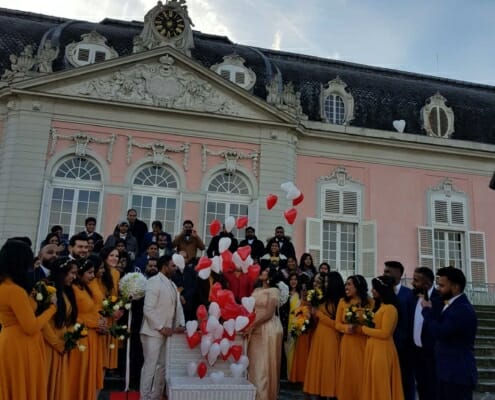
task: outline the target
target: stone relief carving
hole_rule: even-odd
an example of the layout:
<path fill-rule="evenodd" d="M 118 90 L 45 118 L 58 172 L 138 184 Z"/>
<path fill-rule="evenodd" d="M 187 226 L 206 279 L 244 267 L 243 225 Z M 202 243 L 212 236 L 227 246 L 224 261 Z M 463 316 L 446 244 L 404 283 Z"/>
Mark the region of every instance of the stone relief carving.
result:
<path fill-rule="evenodd" d="M 330 175 L 326 176 L 321 176 L 320 179 L 322 181 L 334 181 L 340 186 L 344 186 L 348 183 L 360 183 L 357 181 L 353 180 L 349 174 L 348 173 L 345 167 L 339 166 L 332 171 Z"/>
<path fill-rule="evenodd" d="M 252 167 L 253 175 L 256 176 L 258 175 L 258 163 L 260 155 L 260 152 L 254 150 L 250 153 L 247 154 L 237 150 L 233 149 L 227 149 L 223 150 L 215 151 L 208 149 L 206 145 L 202 144 L 202 171 L 205 172 L 207 168 L 207 160 L 208 156 L 219 156 L 225 159 L 225 171 L 231 173 L 235 173 L 237 169 L 237 161 L 244 159 L 252 159 Z"/>
<path fill-rule="evenodd" d="M 186 71 L 174 65 L 175 60 L 168 54 L 159 58 L 159 63 L 147 64 L 140 64 L 127 69 L 123 69 L 115 72 L 110 76 L 94 79 L 90 81 L 75 85 L 69 85 L 54 92 L 73 95 L 75 93 L 85 96 L 117 101 L 142 104 L 168 108 L 233 115 L 253 115 L 250 111 L 240 104 L 236 104 L 216 89 L 210 84 L 193 73 Z"/>
<path fill-rule="evenodd" d="M 309 118 L 303 112 L 301 104 L 301 93 L 295 91 L 293 83 L 289 81 L 287 84 L 283 85 L 279 74 L 277 73 L 271 81 L 266 85 L 267 95 L 267 102 L 280 110 L 284 111 L 300 120 L 306 120 Z"/>
<path fill-rule="evenodd" d="M 73 146 L 74 148 L 74 154 L 81 157 L 85 157 L 90 143 L 108 144 L 107 159 L 108 163 L 111 163 L 113 155 L 113 147 L 116 140 L 116 135 L 112 134 L 108 139 L 99 138 L 97 137 L 91 136 L 83 132 L 78 133 L 73 135 L 67 135 L 59 134 L 55 128 L 51 128 L 51 146 L 50 155 L 53 155 L 55 152 L 57 143 L 59 139 L 72 141 L 75 142 Z"/>
<path fill-rule="evenodd" d="M 443 192 L 446 197 L 450 198 L 454 194 L 459 194 L 464 193 L 455 189 L 453 180 L 449 178 L 444 178 L 439 184 L 431 189 L 432 191 L 439 192 Z"/>
<path fill-rule="evenodd" d="M 428 136 L 450 138 L 454 132 L 454 113 L 452 108 L 447 105 L 447 99 L 437 92 L 426 101 L 426 105 L 421 109 L 421 114 L 423 122 L 423 127 Z"/>
<path fill-rule="evenodd" d="M 79 49 L 98 51 L 105 53 L 105 60 L 117 58 L 118 54 L 116 50 L 106 44 L 107 39 L 96 31 L 91 31 L 90 33 L 82 34 L 80 42 L 73 42 L 67 45 L 65 49 L 65 55 L 70 64 L 77 67 L 91 63 L 95 61 L 88 56 L 86 61 L 81 61 L 78 57 Z"/>
<path fill-rule="evenodd" d="M 57 57 L 59 53 L 59 47 L 52 47 L 51 39 L 50 41 L 49 39 L 44 42 L 43 47 L 38 48 L 37 61 L 37 67 L 40 73 L 49 73 L 53 72 L 52 65 L 53 62 Z"/>
<path fill-rule="evenodd" d="M 245 59 L 238 55 L 234 54 L 232 55 L 224 56 L 222 62 L 215 64 L 210 67 L 211 70 L 220 75 L 222 75 L 222 71 L 227 71 L 230 75 L 229 80 L 241 87 L 247 90 L 251 90 L 256 82 L 256 74 L 252 69 L 245 66 Z M 236 74 L 242 74 L 244 81 L 239 83 L 236 78 L 235 79 Z"/>
<path fill-rule="evenodd" d="M 149 143 L 139 143 L 134 140 L 132 136 L 127 136 L 128 140 L 127 151 L 127 163 L 130 164 L 132 159 L 133 146 L 138 148 L 151 150 L 147 154 L 148 156 L 152 156 L 152 164 L 159 165 L 166 164 L 169 158 L 166 153 L 169 152 L 180 153 L 180 152 L 184 153 L 183 160 L 183 165 L 184 171 L 188 172 L 188 163 L 189 151 L 190 147 L 189 143 L 184 143 L 177 147 L 172 147 L 161 141 L 157 141 Z"/>
<path fill-rule="evenodd" d="M 36 63 L 36 56 L 32 53 L 34 53 L 34 49 L 33 45 L 26 45 L 19 55 L 11 54 L 9 58 L 11 63 L 11 69 L 6 69 L 1 79 L 4 81 L 8 81 L 21 80 L 27 77 L 33 76 L 37 75 L 32 71 Z"/>

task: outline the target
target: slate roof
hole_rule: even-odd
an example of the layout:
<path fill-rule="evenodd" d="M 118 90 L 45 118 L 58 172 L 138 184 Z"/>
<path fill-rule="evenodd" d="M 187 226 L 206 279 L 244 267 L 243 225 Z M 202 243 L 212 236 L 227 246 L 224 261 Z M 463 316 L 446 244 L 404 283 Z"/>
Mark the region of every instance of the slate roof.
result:
<path fill-rule="evenodd" d="M 403 119 L 407 122 L 405 132 L 414 134 L 425 135 L 421 122 L 420 111 L 426 100 L 438 91 L 446 98 L 455 115 L 455 121 L 453 138 L 495 144 L 495 87 L 339 61 L 259 48 L 233 43 L 227 38 L 194 31 L 195 48 L 192 52 L 192 58 L 207 68 L 222 61 L 223 56 L 237 54 L 246 60 L 246 65 L 255 71 L 257 78 L 253 91 L 254 95 L 266 100 L 266 85 L 277 71 L 281 72 L 283 83 L 293 82 L 296 91 L 300 91 L 303 111 L 311 120 L 320 121 L 319 98 L 321 85 L 339 76 L 347 85 L 355 100 L 355 118 L 350 125 L 375 129 L 392 130 L 392 120 Z M 10 65 L 9 54 L 19 54 L 27 44 L 38 46 L 44 36 L 60 46 L 60 53 L 53 66 L 55 72 L 73 67 L 65 60 L 64 49 L 67 44 L 80 41 L 82 34 L 95 30 L 107 39 L 107 44 L 112 47 L 122 56 L 132 54 L 133 38 L 142 30 L 143 22 L 106 19 L 98 23 L 72 20 L 19 11 L 0 8 L 0 76 Z"/>

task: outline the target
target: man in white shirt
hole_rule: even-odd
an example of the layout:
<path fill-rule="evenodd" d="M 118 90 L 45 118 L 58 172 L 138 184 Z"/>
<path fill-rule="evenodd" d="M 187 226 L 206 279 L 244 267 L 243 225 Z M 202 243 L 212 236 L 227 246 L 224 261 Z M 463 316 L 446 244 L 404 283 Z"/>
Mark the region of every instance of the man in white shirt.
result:
<path fill-rule="evenodd" d="M 157 265 L 159 273 L 148 279 L 146 288 L 143 312 L 144 316 L 142 327 L 140 332 L 143 349 L 144 363 L 141 373 L 140 400 L 160 400 L 163 391 L 165 382 L 165 361 L 166 339 L 174 333 L 184 332 L 185 321 L 178 291 L 171 279 L 175 273 L 176 267 L 171 256 L 167 255 L 159 258 Z"/>

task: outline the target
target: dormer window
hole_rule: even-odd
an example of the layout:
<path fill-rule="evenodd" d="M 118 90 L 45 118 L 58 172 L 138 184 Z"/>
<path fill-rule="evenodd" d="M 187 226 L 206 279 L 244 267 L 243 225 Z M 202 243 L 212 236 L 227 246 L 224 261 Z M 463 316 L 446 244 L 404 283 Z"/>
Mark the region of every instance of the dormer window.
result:
<path fill-rule="evenodd" d="M 438 92 L 426 101 L 426 105 L 422 108 L 421 113 L 423 123 L 423 127 L 428 136 L 434 136 L 438 137 L 449 138 L 454 131 L 454 114 L 452 108 L 446 105 L 447 100 Z"/>
<path fill-rule="evenodd" d="M 79 42 L 73 42 L 66 47 L 66 57 L 73 66 L 77 67 L 100 62 L 110 59 L 118 57 L 118 53 L 106 44 L 106 38 L 94 31 L 92 32 L 81 36 L 82 40 Z"/>
<path fill-rule="evenodd" d="M 354 100 L 351 94 L 347 90 L 347 86 L 338 76 L 337 78 L 329 82 L 324 87 L 322 84 L 320 99 L 320 115 L 323 121 L 326 122 L 339 125 L 348 125 L 354 118 Z"/>
<path fill-rule="evenodd" d="M 247 90 L 251 90 L 256 81 L 256 75 L 252 70 L 244 65 L 245 61 L 242 57 L 235 55 L 231 55 L 223 57 L 223 62 L 212 66 L 211 69 L 212 70 L 224 78 Z"/>

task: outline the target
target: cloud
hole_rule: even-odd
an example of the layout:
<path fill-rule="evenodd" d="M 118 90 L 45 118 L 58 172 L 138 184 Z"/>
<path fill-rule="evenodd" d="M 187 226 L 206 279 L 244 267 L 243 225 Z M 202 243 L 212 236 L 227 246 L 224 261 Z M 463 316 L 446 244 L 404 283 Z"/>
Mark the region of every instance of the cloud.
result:
<path fill-rule="evenodd" d="M 233 40 L 233 33 L 227 25 L 222 21 L 229 21 L 232 23 L 233 21 L 228 19 L 220 10 L 223 10 L 221 6 L 214 7 L 211 1 L 203 0 L 190 0 L 187 2 L 189 14 L 195 26 L 194 28 L 203 32 L 217 35 L 226 36 Z"/>
<path fill-rule="evenodd" d="M 275 33 L 273 40 L 273 42 L 271 48 L 274 50 L 280 50 L 281 48 L 282 32 L 281 34 L 280 30 L 277 30 Z"/>

